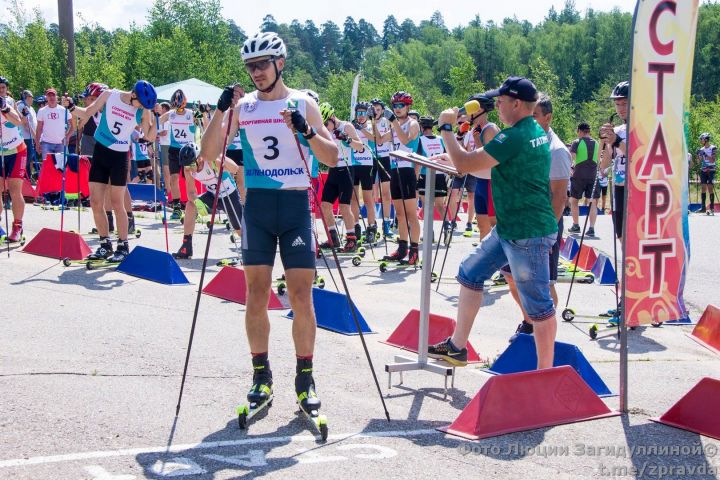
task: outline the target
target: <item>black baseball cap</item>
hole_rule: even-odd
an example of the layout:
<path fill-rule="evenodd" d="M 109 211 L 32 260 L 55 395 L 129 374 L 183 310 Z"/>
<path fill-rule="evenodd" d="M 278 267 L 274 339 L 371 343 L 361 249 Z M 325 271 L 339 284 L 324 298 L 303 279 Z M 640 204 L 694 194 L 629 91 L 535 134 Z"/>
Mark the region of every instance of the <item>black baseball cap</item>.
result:
<path fill-rule="evenodd" d="M 538 97 L 538 92 L 536 86 L 529 80 L 523 77 L 512 76 L 507 78 L 500 88 L 486 92 L 484 96 L 491 98 L 505 95 L 524 101 L 536 101 Z"/>

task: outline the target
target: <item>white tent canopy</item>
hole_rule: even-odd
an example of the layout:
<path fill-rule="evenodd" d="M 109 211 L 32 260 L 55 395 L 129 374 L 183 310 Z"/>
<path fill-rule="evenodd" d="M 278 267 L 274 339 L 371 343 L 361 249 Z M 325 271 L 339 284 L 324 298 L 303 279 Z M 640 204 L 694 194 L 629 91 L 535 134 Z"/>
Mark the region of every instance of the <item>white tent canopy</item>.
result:
<path fill-rule="evenodd" d="M 158 96 L 158 101 L 170 101 L 173 93 L 178 89 L 182 89 L 186 96 L 189 105 L 198 101 L 216 106 L 216 103 L 222 91 L 222 89 L 195 78 L 191 78 L 182 81 L 156 87 L 156 91 Z"/>

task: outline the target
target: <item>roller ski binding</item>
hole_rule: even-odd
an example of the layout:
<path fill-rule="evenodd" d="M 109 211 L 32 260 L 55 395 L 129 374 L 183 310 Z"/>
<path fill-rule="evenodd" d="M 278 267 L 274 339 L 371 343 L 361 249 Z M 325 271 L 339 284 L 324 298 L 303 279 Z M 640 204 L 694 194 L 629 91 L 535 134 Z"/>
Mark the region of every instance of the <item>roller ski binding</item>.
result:
<path fill-rule="evenodd" d="M 86 265 L 87 269 L 90 270 L 101 268 L 115 267 L 121 263 L 126 259 L 129 254 L 129 248 L 126 240 L 125 242 L 118 242 L 118 245 L 115 251 L 110 257 L 105 260 L 94 262 L 88 262 Z"/>
<path fill-rule="evenodd" d="M 463 235 L 465 238 L 469 238 L 472 237 L 473 233 L 473 228 L 472 223 L 467 223 L 466 226 L 464 233 L 463 231 Z"/>
<path fill-rule="evenodd" d="M 284 273 L 281 278 L 276 279 L 276 290 L 277 294 L 281 296 L 284 295 L 287 289 L 287 285 Z M 326 285 L 324 277 L 316 275 L 313 281 L 313 286 L 322 289 L 324 289 Z"/>
<path fill-rule="evenodd" d="M 295 385 L 299 410 L 311 421 L 313 426 L 320 435 L 321 441 L 324 442 L 328 439 L 328 425 L 327 418 L 319 412 L 321 406 L 321 402 L 316 393 L 314 381 L 312 374 L 313 369 L 311 360 L 299 360 L 296 371 Z"/>
<path fill-rule="evenodd" d="M 192 236 L 190 235 L 185 235 L 183 239 L 183 243 L 178 251 L 172 254 L 173 258 L 178 259 L 191 259 L 193 255 Z"/>
<path fill-rule="evenodd" d="M 273 397 L 272 384 L 272 373 L 266 359 L 259 360 L 253 357 L 253 366 L 254 370 L 253 379 L 253 384 L 247 395 L 247 403 L 237 407 L 236 412 L 238 416 L 238 427 L 243 430 L 247 428 L 248 422 L 267 407 L 272 406 Z"/>
<path fill-rule="evenodd" d="M 4 235 L 0 237 L 0 243 L 5 244 L 18 244 L 22 246 L 25 245 L 26 239 L 25 235 L 23 234 L 22 221 L 18 220 L 13 221 L 13 222 L 11 231 L 9 235 Z"/>
<path fill-rule="evenodd" d="M 232 267 L 243 264 L 242 263 L 242 261 L 240 257 L 234 257 L 230 258 L 226 258 L 219 260 L 216 264 L 216 266 L 221 267 L 227 266 Z"/>

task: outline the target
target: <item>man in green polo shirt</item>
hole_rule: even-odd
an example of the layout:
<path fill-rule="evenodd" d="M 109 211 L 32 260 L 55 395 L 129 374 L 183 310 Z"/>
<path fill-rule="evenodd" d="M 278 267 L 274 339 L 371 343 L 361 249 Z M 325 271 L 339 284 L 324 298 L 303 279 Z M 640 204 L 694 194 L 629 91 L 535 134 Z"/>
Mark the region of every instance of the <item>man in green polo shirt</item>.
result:
<path fill-rule="evenodd" d="M 571 233 L 580 233 L 581 229 L 579 225 L 579 201 L 583 196 L 590 201 L 589 212 L 589 227 L 586 233 L 588 237 L 595 237 L 594 227 L 596 222 L 597 212 L 597 202 L 600 197 L 601 189 L 597 175 L 597 170 L 599 158 L 599 143 L 591 137 L 591 129 L 588 123 L 580 123 L 577 130 L 578 137 L 571 145 L 570 150 L 574 164 L 574 170 L 572 175 L 570 192 L 571 196 L 571 213 L 574 224 L 567 230 Z"/>
<path fill-rule="evenodd" d="M 429 356 L 447 361 L 460 367 L 467 364 L 466 344 L 475 318 L 482 304 L 484 283 L 503 265 L 510 264 L 522 304 L 534 326 L 539 369 L 552 367 L 555 337 L 557 328 L 554 304 L 549 292 L 550 273 L 547 259 L 557 234 L 557 223 L 550 200 L 549 179 L 551 158 L 547 134 L 532 117 L 538 94 L 535 85 L 527 79 L 520 77 L 509 77 L 499 89 L 484 93 L 487 98 L 497 97 L 496 106 L 501 121 L 508 126 L 484 147 L 468 152 L 459 145 L 452 132 L 452 125 L 457 117 L 458 109 L 448 109 L 439 116 L 438 124 L 450 159 L 460 174 L 471 173 L 490 168 L 497 224 L 476 249 L 462 261 L 457 278 L 460 284 L 457 324 L 452 336 L 440 343 L 429 347 Z"/>

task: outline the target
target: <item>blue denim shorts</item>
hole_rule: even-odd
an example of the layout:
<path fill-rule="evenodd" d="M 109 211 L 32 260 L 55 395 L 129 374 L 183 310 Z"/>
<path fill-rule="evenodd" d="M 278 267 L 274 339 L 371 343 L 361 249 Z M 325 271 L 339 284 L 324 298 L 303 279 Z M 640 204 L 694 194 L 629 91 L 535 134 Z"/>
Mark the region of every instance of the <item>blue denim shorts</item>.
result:
<path fill-rule="evenodd" d="M 486 236 L 475 250 L 462 260 L 457 277 L 460 284 L 472 290 L 482 290 L 485 281 L 490 279 L 495 272 L 506 264 L 510 265 L 522 304 L 530 319 L 534 321 L 542 321 L 554 317 L 555 310 L 549 289 L 550 275 L 548 258 L 552 247 L 556 240 L 556 233 L 542 237 L 516 240 L 505 240 L 499 237 L 494 227 L 490 234 Z"/>

